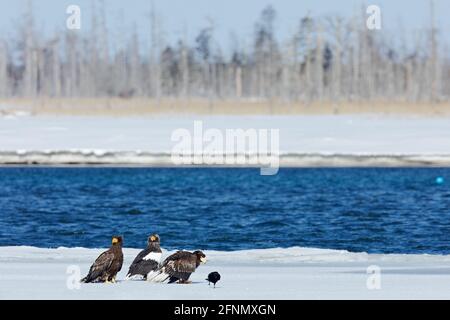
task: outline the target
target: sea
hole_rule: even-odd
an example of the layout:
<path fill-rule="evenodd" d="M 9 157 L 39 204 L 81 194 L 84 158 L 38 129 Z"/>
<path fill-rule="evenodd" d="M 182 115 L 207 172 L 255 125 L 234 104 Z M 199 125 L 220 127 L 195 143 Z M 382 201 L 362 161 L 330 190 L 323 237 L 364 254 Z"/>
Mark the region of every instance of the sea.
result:
<path fill-rule="evenodd" d="M 276 176 L 261 176 L 258 168 L 150 168 L 66 167 L 2 167 L 0 171 L 0 246 L 33 246 L 45 248 L 71 247 L 103 248 L 109 246 L 112 235 L 123 235 L 125 247 L 144 248 L 149 234 L 156 233 L 160 235 L 162 248 L 170 249 L 194 249 L 230 251 L 265 248 L 305 247 L 347 250 L 353 252 L 384 253 L 450 254 L 450 168 L 282 168 Z"/>

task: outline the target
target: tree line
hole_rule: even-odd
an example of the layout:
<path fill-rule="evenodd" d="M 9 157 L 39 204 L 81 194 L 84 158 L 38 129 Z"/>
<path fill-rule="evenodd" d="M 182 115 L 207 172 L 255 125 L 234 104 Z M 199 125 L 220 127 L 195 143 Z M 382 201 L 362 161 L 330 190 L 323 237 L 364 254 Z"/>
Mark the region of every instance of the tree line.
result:
<path fill-rule="evenodd" d="M 0 97 L 71 97 L 145 97 L 157 99 L 172 98 L 204 98 L 212 101 L 240 99 L 260 101 L 295 102 L 310 103 L 314 102 L 383 101 L 434 102 L 448 100 L 450 93 L 450 68 L 448 47 L 441 40 L 434 21 L 432 6 L 430 10 L 429 26 L 414 34 L 390 33 L 383 30 L 369 30 L 366 25 L 366 11 L 344 18 L 335 16 L 323 17 L 306 16 L 299 18 L 298 27 L 289 35 L 280 40 L 276 33 L 277 13 L 273 6 L 266 6 L 255 23 L 252 38 L 225 50 L 214 40 L 214 23 L 200 30 L 194 40 L 189 42 L 186 36 L 171 44 L 165 41 L 159 17 L 153 9 L 149 17 L 149 32 L 127 32 L 110 34 L 104 11 L 96 8 L 92 14 L 89 32 L 62 30 L 50 35 L 44 35 L 36 30 L 36 21 L 30 6 L 11 40 L 0 37 Z M 141 46 L 143 35 L 152 38 L 147 49 Z"/>

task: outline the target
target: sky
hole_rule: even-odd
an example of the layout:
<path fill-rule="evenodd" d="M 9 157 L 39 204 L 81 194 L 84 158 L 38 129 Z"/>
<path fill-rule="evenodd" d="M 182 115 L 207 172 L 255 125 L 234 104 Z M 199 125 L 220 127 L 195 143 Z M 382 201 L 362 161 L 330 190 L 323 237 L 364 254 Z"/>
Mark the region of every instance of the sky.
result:
<path fill-rule="evenodd" d="M 169 43 L 185 36 L 192 42 L 201 28 L 208 26 L 214 21 L 215 31 L 214 35 L 220 45 L 226 47 L 231 45 L 232 34 L 239 39 L 250 39 L 253 33 L 255 22 L 258 18 L 262 9 L 271 3 L 277 11 L 276 31 L 280 39 L 293 32 L 298 25 L 299 19 L 308 14 L 315 16 L 337 15 L 348 17 L 361 9 L 364 3 L 378 5 L 381 9 L 383 24 L 383 29 L 394 33 L 398 28 L 403 29 L 408 33 L 422 29 L 429 24 L 430 19 L 429 0 L 372 0 L 368 1 L 354 0 L 238 0 L 104 0 L 109 28 L 119 36 L 131 31 L 134 22 L 143 38 L 149 34 L 149 18 L 152 2 L 156 11 L 162 19 L 162 23 L 165 33 L 164 39 Z M 74 4 L 80 6 L 82 15 L 82 25 L 89 25 L 92 0 L 31 0 L 40 29 L 45 33 L 65 28 L 67 6 Z M 14 38 L 15 25 L 23 13 L 26 7 L 27 0 L 0 0 L 2 7 L 0 11 L 0 36 Z M 441 29 L 441 35 L 450 34 L 450 21 L 446 15 L 450 8 L 450 0 L 435 0 L 437 26 Z"/>

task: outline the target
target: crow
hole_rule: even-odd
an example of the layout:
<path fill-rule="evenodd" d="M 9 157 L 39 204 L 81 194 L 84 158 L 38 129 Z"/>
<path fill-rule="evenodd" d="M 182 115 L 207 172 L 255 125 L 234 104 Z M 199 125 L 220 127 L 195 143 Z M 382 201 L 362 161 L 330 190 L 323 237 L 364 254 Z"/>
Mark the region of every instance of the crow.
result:
<path fill-rule="evenodd" d="M 221 278 L 221 277 L 219 273 L 217 272 L 211 272 L 208 276 L 206 280 L 210 283 L 207 284 L 210 285 L 211 281 L 214 285 L 214 289 L 216 284 Z"/>

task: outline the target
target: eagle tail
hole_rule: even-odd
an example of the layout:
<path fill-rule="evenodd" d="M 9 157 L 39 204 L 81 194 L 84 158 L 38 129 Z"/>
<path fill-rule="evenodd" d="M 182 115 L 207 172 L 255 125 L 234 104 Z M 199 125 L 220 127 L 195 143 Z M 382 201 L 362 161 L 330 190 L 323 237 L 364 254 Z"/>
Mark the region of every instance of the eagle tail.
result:
<path fill-rule="evenodd" d="M 128 273 L 125 278 L 125 280 L 141 280 L 145 279 L 145 276 L 144 276 L 140 274 L 134 274 Z"/>
<path fill-rule="evenodd" d="M 170 284 L 175 282 L 179 280 L 179 278 L 175 277 L 170 277 L 168 284 L 169 283 Z"/>
<path fill-rule="evenodd" d="M 165 268 L 162 268 L 156 271 L 151 271 L 147 276 L 147 281 L 151 282 L 160 283 L 165 281 L 170 278 L 170 275 L 165 272 Z"/>
<path fill-rule="evenodd" d="M 90 272 L 89 272 L 85 277 L 80 280 L 81 283 L 94 283 L 99 281 L 97 274 Z"/>

